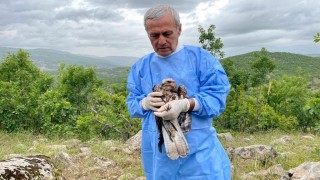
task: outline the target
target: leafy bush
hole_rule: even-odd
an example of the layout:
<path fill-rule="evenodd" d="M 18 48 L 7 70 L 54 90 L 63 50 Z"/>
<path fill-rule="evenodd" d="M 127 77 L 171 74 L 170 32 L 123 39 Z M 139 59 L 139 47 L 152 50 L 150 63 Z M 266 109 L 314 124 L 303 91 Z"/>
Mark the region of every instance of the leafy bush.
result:
<path fill-rule="evenodd" d="M 36 110 L 39 104 L 38 98 L 49 88 L 53 80 L 50 76 L 41 72 L 29 59 L 29 53 L 20 50 L 15 54 L 11 54 L 9 53 L 7 57 L 5 57 L 0 65 L 0 98 L 1 96 L 0 108 L 3 114 L 0 123 L 3 128 L 10 132 L 17 131 L 21 129 L 26 130 L 35 130 L 39 128 L 39 123 Z"/>

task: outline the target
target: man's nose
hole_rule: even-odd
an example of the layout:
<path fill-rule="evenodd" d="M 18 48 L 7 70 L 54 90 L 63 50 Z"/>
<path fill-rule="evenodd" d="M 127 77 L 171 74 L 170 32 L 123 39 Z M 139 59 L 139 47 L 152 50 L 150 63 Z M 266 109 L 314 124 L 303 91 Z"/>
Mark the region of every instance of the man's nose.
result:
<path fill-rule="evenodd" d="M 165 45 L 166 43 L 166 37 L 162 35 L 160 35 L 159 38 L 159 44 L 161 45 Z"/>

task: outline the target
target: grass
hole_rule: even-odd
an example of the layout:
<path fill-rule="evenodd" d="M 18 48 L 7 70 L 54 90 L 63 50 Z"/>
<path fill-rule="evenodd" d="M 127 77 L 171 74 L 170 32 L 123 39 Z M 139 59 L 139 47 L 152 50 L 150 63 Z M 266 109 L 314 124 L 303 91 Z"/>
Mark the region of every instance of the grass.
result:
<path fill-rule="evenodd" d="M 261 170 L 265 170 L 277 164 L 281 164 L 284 169 L 288 170 L 297 166 L 307 161 L 320 162 L 320 155 L 319 151 L 320 145 L 320 137 L 315 135 L 306 134 L 299 132 L 294 132 L 288 133 L 277 131 L 270 131 L 266 132 L 260 132 L 252 134 L 238 133 L 234 136 L 235 140 L 231 143 L 221 142 L 226 146 L 230 146 L 235 148 L 260 144 L 271 146 L 280 154 L 285 153 L 285 157 L 278 157 L 269 160 L 265 163 L 257 160 L 243 160 L 236 158 L 231 161 L 234 167 L 233 172 L 233 179 L 241 179 L 240 177 L 244 174 L 252 172 L 258 172 Z M 277 143 L 274 141 L 281 138 L 287 135 L 290 141 L 286 143 Z M 312 137 L 315 139 L 308 139 L 302 137 L 307 135 Z M 279 179 L 279 177 L 275 177 L 274 179 Z M 247 140 L 250 139 L 250 141 Z"/>
<path fill-rule="evenodd" d="M 56 138 L 50 139 L 46 142 L 42 136 L 35 136 L 29 133 L 20 133 L 10 134 L 0 131 L 0 159 L 6 159 L 13 156 L 22 155 L 24 156 L 42 154 L 50 157 L 62 172 L 66 179 L 117 179 L 122 175 L 128 175 L 121 179 L 132 179 L 143 176 L 143 172 L 141 164 L 140 152 L 135 152 L 131 154 L 125 153 L 123 150 L 125 147 L 123 143 L 116 141 L 112 141 L 106 145 L 104 139 L 97 139 L 84 142 L 68 147 L 66 151 L 70 156 L 75 165 L 77 169 L 71 168 L 67 165 L 60 162 L 55 162 L 54 157 L 60 150 L 56 150 L 47 147 L 50 145 L 63 145 L 69 139 L 60 139 Z M 223 147 L 232 147 L 234 148 L 260 144 L 271 146 L 279 153 L 286 153 L 285 158 L 276 158 L 263 162 L 256 160 L 244 160 L 237 158 L 232 158 L 233 170 L 233 180 L 241 179 L 242 176 L 251 172 L 258 172 L 280 163 L 284 169 L 288 170 L 297 166 L 307 161 L 320 162 L 320 139 L 319 135 L 313 135 L 296 132 L 287 133 L 278 131 L 269 131 L 267 132 L 260 132 L 252 134 L 242 133 L 233 133 L 234 141 L 230 142 L 222 141 Z M 97 157 L 112 160 L 115 164 L 106 168 L 96 168 L 96 164 L 95 160 Z M 85 147 L 91 150 L 91 154 L 90 158 L 80 158 L 79 154 L 81 147 Z M 274 141 L 288 135 L 289 143 L 274 143 Z M 306 135 L 312 136 L 313 139 L 302 138 Z M 256 179 L 264 179 L 262 176 Z M 279 179 L 277 176 L 274 179 Z M 269 177 L 267 179 L 273 179 Z"/>

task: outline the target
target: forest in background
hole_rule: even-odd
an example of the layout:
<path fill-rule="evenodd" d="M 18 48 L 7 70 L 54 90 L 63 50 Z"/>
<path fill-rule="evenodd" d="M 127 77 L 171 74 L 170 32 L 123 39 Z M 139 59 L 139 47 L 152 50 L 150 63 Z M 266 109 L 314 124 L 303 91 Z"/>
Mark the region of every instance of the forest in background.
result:
<path fill-rule="evenodd" d="M 30 54 L 26 51 L 20 50 L 15 53 L 9 53 L 2 61 L 0 65 L 0 130 L 10 132 L 29 131 L 35 134 L 42 134 L 50 137 L 55 136 L 63 136 L 76 137 L 82 139 L 89 139 L 95 137 L 100 137 L 108 139 L 115 139 L 126 140 L 140 130 L 140 119 L 133 119 L 129 117 L 125 103 L 127 93 L 126 88 L 126 77 L 130 67 L 103 70 L 85 66 L 60 64 L 56 76 L 42 71 L 30 60 Z M 220 131 L 228 131 L 251 132 L 278 129 L 286 131 L 309 131 L 315 133 L 320 133 L 320 107 L 319 76 L 315 69 L 320 69 L 320 58 L 297 55 L 288 53 L 270 53 L 263 47 L 260 51 L 254 52 L 243 55 L 222 59 L 221 61 L 228 75 L 232 88 L 227 100 L 227 109 L 221 116 L 213 121 L 215 127 Z"/>

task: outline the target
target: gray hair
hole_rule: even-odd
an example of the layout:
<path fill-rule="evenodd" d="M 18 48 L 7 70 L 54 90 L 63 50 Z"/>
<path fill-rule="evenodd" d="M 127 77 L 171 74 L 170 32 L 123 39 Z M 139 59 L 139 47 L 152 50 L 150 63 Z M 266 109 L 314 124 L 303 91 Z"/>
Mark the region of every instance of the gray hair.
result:
<path fill-rule="evenodd" d="M 171 12 L 171 13 L 174 18 L 176 23 L 176 26 L 178 29 L 181 24 L 180 21 L 179 13 L 173 8 L 168 5 L 163 4 L 159 4 L 151 8 L 145 13 L 144 18 L 144 26 L 146 31 L 147 29 L 146 22 L 147 20 L 151 20 L 158 19 L 164 16 L 167 11 Z"/>

